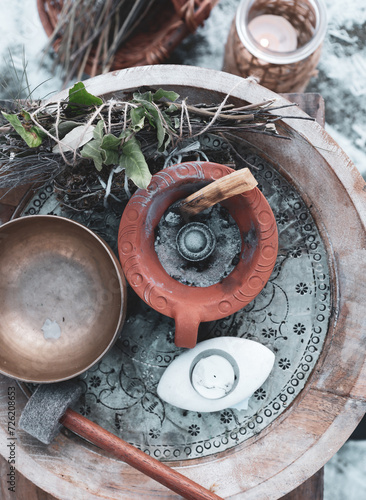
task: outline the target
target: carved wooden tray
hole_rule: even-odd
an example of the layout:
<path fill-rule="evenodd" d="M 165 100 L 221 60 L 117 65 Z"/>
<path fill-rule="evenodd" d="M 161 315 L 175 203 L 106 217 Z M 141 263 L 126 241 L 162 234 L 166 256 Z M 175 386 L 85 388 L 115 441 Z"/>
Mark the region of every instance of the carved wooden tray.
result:
<path fill-rule="evenodd" d="M 270 347 L 276 354 L 275 368 L 270 378 L 253 396 L 247 411 L 225 410 L 216 414 L 199 414 L 180 410 L 163 404 L 156 396 L 156 385 L 164 369 L 179 352 L 172 342 L 173 322 L 148 308 L 140 301 L 133 301 L 128 320 L 114 349 L 95 367 L 79 378 L 85 393 L 74 408 L 145 451 L 169 464 L 224 498 L 261 498 L 277 498 L 296 487 L 325 463 L 347 439 L 365 411 L 365 363 L 361 348 L 365 332 L 362 328 L 365 307 L 362 302 L 363 284 L 356 278 L 364 272 L 365 200 L 364 182 L 346 156 L 320 126 L 313 122 L 283 119 L 284 125 L 293 137 L 286 142 L 257 134 L 246 134 L 243 154 L 258 167 L 255 175 L 276 216 L 279 232 L 280 251 L 273 275 L 262 293 L 242 311 L 221 321 L 202 325 L 199 340 L 222 335 L 235 335 L 256 340 Z M 42 488 L 61 498 L 76 498 L 115 498 L 178 498 L 174 494 L 120 462 L 109 458 L 95 448 L 76 437 L 63 433 L 48 448 L 18 431 L 19 470 Z M 275 96 L 280 104 L 287 101 L 252 82 L 219 72 L 185 67 L 156 67 L 136 68 L 94 78 L 86 82 L 87 89 L 94 94 L 104 95 L 145 85 L 170 87 L 193 101 L 219 102 L 230 91 L 236 101 L 252 103 Z M 87 215 L 78 219 L 113 244 L 123 207 L 115 206 L 105 215 Z M 37 193 L 22 213 L 47 213 L 58 211 L 54 197 L 46 189 Z M 153 331 L 148 347 L 140 337 L 147 330 Z M 1 393 L 6 391 L 8 380 L 1 379 Z M 19 393 L 17 401 L 20 411 L 25 399 Z M 305 115 L 300 109 L 291 112 L 300 118 Z"/>

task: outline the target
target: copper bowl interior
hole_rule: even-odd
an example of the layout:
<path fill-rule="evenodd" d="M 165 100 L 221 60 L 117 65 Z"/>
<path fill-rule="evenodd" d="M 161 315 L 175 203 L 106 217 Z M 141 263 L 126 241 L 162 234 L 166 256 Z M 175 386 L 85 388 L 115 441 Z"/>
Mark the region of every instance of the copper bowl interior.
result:
<path fill-rule="evenodd" d="M 71 378 L 85 371 L 104 355 L 116 339 L 121 329 L 125 313 L 126 285 L 119 263 L 108 246 L 94 233 L 80 224 L 65 218 L 54 216 L 30 216 L 14 220 L 0 227 L 0 301 L 1 305 L 0 340 L 0 372 L 16 379 L 42 383 L 59 381 Z"/>

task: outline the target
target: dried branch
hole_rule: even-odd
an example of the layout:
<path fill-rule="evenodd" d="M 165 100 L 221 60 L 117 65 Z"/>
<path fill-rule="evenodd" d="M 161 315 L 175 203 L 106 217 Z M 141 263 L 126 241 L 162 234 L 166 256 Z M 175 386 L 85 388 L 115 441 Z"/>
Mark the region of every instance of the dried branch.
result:
<path fill-rule="evenodd" d="M 82 125 L 84 130 L 97 128 L 98 122 L 103 121 L 103 136 L 110 134 L 108 140 L 119 141 L 117 159 L 123 152 L 123 146 L 132 138 L 141 145 L 141 153 L 148 163 L 148 168 L 152 174 L 163 168 L 167 158 L 174 156 L 178 158 L 183 154 L 194 155 L 198 153 L 205 157 L 202 151 L 198 151 L 197 147 L 191 148 L 189 141 L 207 132 L 218 135 L 228 143 L 234 157 L 245 162 L 236 145 L 239 133 L 241 138 L 243 132 L 258 133 L 278 138 L 290 139 L 278 133 L 283 117 L 275 112 L 289 105 L 276 107 L 275 100 L 271 100 L 239 107 L 227 103 L 228 96 L 218 105 L 197 104 L 187 105 L 185 98 L 179 102 L 145 101 L 148 108 L 144 108 L 144 94 L 139 94 L 131 100 L 112 99 L 89 107 L 75 101 L 76 116 L 69 117 L 69 102 L 62 100 L 51 104 L 39 103 L 25 103 L 19 115 L 22 121 L 22 113 L 30 117 L 30 124 L 42 131 L 45 137 L 38 148 L 29 148 L 8 124 L 0 127 L 0 188 L 10 188 L 33 182 L 44 184 L 54 182 L 55 190 L 67 205 L 80 209 L 93 203 L 95 199 L 107 201 L 108 196 L 119 197 L 124 190 L 128 195 L 135 187 L 127 176 L 124 164 L 101 161 L 97 172 L 91 157 L 85 156 L 80 148 L 66 150 L 61 147 L 67 145 L 67 128 Z M 164 137 L 158 145 L 157 128 Z M 143 124 L 138 124 L 141 113 Z M 135 122 L 131 117 L 134 113 Z M 29 123 L 23 122 L 28 128 Z"/>
<path fill-rule="evenodd" d="M 57 61 L 62 65 L 65 75 L 65 83 L 76 77 L 81 78 L 88 64 L 91 65 L 91 76 L 108 71 L 119 48 L 150 10 L 156 0 L 110 0 L 94 2 L 87 0 L 65 0 L 62 10 L 59 15 L 57 24 L 46 48 L 48 50 L 55 46 Z"/>

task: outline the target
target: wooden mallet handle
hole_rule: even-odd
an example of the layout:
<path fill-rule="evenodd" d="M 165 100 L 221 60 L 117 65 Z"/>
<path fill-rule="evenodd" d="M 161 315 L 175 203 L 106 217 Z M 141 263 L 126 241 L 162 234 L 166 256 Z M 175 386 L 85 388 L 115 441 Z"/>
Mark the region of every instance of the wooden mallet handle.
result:
<path fill-rule="evenodd" d="M 226 199 L 252 189 L 256 187 L 258 183 L 248 168 L 244 168 L 229 174 L 207 185 L 203 188 L 187 197 L 178 204 L 179 209 L 182 214 L 186 216 L 193 216 L 210 207 Z"/>
<path fill-rule="evenodd" d="M 159 461 L 150 456 L 133 446 L 86 418 L 74 411 L 68 408 L 59 422 L 65 427 L 116 457 L 180 495 L 188 500 L 223 500 L 223 499 L 207 489 Z"/>

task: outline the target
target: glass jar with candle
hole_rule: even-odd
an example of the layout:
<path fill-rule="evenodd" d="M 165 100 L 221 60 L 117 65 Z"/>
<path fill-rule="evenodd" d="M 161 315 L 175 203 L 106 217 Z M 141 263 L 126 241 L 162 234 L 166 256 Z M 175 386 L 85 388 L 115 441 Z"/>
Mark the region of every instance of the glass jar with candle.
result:
<path fill-rule="evenodd" d="M 229 34 L 226 46 L 223 70 L 244 77 L 252 76 L 258 79 L 260 84 L 277 92 L 303 92 L 312 76 L 316 76 L 316 67 L 320 59 L 321 49 L 327 27 L 326 14 L 326 8 L 322 0 L 241 0 Z"/>

